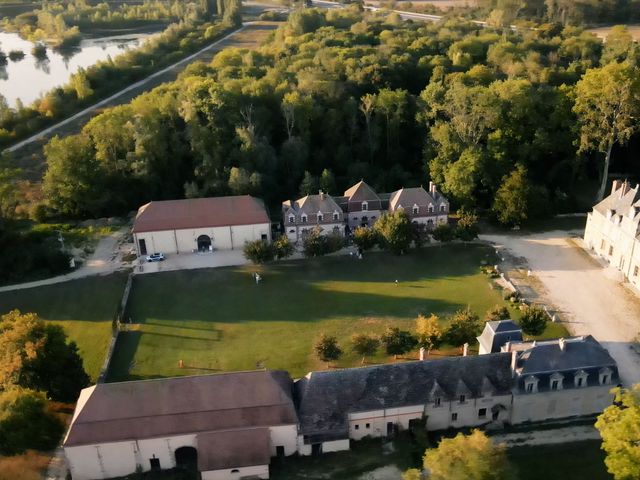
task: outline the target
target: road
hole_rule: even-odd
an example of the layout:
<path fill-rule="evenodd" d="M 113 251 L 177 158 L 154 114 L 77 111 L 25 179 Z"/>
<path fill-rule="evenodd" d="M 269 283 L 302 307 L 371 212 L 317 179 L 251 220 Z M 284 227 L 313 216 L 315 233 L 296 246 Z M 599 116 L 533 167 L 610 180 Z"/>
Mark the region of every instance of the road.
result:
<path fill-rule="evenodd" d="M 579 246 L 581 239 L 575 239 L 565 232 L 558 231 L 531 235 L 482 235 L 481 239 L 490 241 L 525 261 L 544 291 L 540 292 L 540 301 L 556 308 L 570 332 L 575 335 L 593 335 L 609 352 L 617 362 L 622 382 L 626 385 L 640 383 L 640 355 L 634 350 L 635 340 L 640 330 L 640 299 L 620 283 L 619 279 Z"/>

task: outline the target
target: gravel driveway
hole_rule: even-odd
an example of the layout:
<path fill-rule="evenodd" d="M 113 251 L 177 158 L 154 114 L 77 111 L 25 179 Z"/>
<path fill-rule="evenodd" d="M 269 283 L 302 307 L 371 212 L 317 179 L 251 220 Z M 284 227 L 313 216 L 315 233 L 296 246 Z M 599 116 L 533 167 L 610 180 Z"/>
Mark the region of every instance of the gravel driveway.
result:
<path fill-rule="evenodd" d="M 527 264 L 544 288 L 540 299 L 556 307 L 567 327 L 575 335 L 592 335 L 605 346 L 617 362 L 623 385 L 640 383 L 640 355 L 631 347 L 640 330 L 640 299 L 632 293 L 585 251 L 578 247 L 567 232 L 556 231 L 546 233 L 520 236 L 508 235 L 482 235 L 481 239 L 506 248 L 515 256 L 526 258 Z"/>

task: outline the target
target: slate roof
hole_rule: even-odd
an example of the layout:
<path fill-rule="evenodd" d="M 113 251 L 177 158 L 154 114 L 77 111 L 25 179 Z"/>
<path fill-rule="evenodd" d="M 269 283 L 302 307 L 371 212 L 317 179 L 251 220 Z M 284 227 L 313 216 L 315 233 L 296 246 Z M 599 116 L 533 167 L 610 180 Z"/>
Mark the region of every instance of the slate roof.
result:
<path fill-rule="evenodd" d="M 390 194 L 389 207 L 391 210 L 395 210 L 401 206 L 406 209 L 410 209 L 413 205 L 424 206 L 428 206 L 430 203 L 434 205 L 435 212 L 438 212 L 440 204 L 444 203 L 448 205 L 448 200 L 440 193 L 436 191 L 435 196 L 433 196 L 422 187 L 417 187 L 413 188 L 403 188 Z"/>
<path fill-rule="evenodd" d="M 499 352 L 502 346 L 509 342 L 522 341 L 523 339 L 521 328 L 511 320 L 501 320 L 495 321 L 486 322 L 483 332 L 477 339 L 479 343 L 483 346 L 486 351 L 494 353 Z"/>
<path fill-rule="evenodd" d="M 179 200 L 153 201 L 140 207 L 134 222 L 133 233 L 215 227 L 235 225 L 245 225 L 269 223 L 269 217 L 262 201 L 249 195 L 239 196 L 215 197 Z"/>
<path fill-rule="evenodd" d="M 349 201 L 355 201 L 359 202 L 366 201 L 379 201 L 380 199 L 379 195 L 367 184 L 362 180 L 348 189 L 344 193 L 344 197 L 347 197 Z"/>
<path fill-rule="evenodd" d="M 628 183 L 628 182 L 617 182 L 612 186 L 617 190 L 612 190 L 611 194 L 606 197 L 592 208 L 597 211 L 606 216 L 607 212 L 612 211 L 621 215 L 627 215 L 632 206 L 640 207 L 640 198 L 639 185 L 632 189 Z M 638 212 L 640 215 L 640 209 L 639 207 Z"/>
<path fill-rule="evenodd" d="M 255 371 L 209 375 L 102 384 L 83 390 L 70 428 L 63 446 L 89 445 L 107 442 L 222 430 L 238 429 L 274 425 L 297 424 L 297 417 L 292 396 L 292 380 L 286 371 Z"/>
<path fill-rule="evenodd" d="M 348 413 L 425 404 L 437 397 L 456 398 L 461 391 L 469 391 L 474 396 L 487 387 L 487 381 L 492 385 L 497 395 L 506 395 L 511 393 L 512 378 L 510 366 L 511 353 L 499 353 L 479 356 L 454 357 L 429 361 L 410 362 L 330 371 L 313 372 L 296 382 L 296 397 L 302 434 L 314 438 L 345 438 L 348 434 Z"/>
<path fill-rule="evenodd" d="M 270 435 L 268 427 L 244 430 L 207 433 L 197 435 L 198 467 L 199 472 L 263 465 L 268 465 L 270 461 Z"/>
<path fill-rule="evenodd" d="M 516 385 L 518 390 L 523 391 L 526 378 L 533 375 L 539 380 L 538 391 L 544 391 L 549 388 L 550 377 L 557 373 L 561 374 L 565 380 L 563 384 L 565 389 L 574 387 L 574 376 L 580 372 L 588 373 L 587 384 L 590 386 L 599 384 L 599 374 L 601 370 L 608 369 L 611 373 L 611 379 L 614 385 L 618 378 L 617 364 L 606 349 L 590 335 L 582 337 L 572 337 L 565 339 L 557 339 L 534 343 L 528 342 L 522 346 L 526 348 L 518 353 L 516 365 L 517 380 Z M 564 351 L 560 346 L 560 342 L 564 342 Z"/>

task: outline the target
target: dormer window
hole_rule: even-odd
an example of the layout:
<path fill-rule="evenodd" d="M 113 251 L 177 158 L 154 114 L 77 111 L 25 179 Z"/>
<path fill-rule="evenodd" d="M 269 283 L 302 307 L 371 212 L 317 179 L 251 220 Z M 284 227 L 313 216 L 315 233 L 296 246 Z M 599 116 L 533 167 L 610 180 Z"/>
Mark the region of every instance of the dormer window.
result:
<path fill-rule="evenodd" d="M 444 204 L 443 203 L 440 207 L 440 212 L 446 212 L 446 205 Z"/>
<path fill-rule="evenodd" d="M 438 397 L 434 399 L 434 407 L 440 407 L 441 405 L 441 399 L 442 398 Z"/>
<path fill-rule="evenodd" d="M 465 394 L 461 394 L 459 397 L 459 403 L 461 403 L 461 404 L 466 402 L 466 396 Z"/>
<path fill-rule="evenodd" d="M 333 215 L 333 219 L 334 221 L 338 221 L 339 219 L 339 214 L 338 212 L 334 212 Z"/>
<path fill-rule="evenodd" d="M 302 224 L 303 223 L 307 223 L 307 215 L 305 214 L 304 213 L 301 217 Z"/>
<path fill-rule="evenodd" d="M 322 213 L 320 211 L 317 215 L 317 219 L 319 223 L 323 221 L 323 217 L 324 218 Z"/>
<path fill-rule="evenodd" d="M 608 368 L 604 368 L 599 371 L 599 381 L 600 385 L 607 385 L 611 383 L 612 371 Z"/>
<path fill-rule="evenodd" d="M 429 204 L 428 208 L 428 212 L 430 213 L 434 213 L 434 208 L 433 204 Z"/>
<path fill-rule="evenodd" d="M 550 378 L 550 389 L 551 391 L 555 391 L 562 390 L 563 386 L 563 375 L 562 375 L 558 373 L 554 373 Z"/>
<path fill-rule="evenodd" d="M 418 205 L 414 204 L 413 209 L 412 207 L 412 211 L 413 215 L 417 215 L 419 213 L 419 209 Z"/>
<path fill-rule="evenodd" d="M 361 206 L 361 210 L 364 211 L 368 211 L 368 202 L 364 201 L 366 202 L 362 202 Z"/>
<path fill-rule="evenodd" d="M 289 223 L 293 223 L 291 224 L 295 223 L 295 217 L 294 215 L 290 215 L 289 218 Z"/>
<path fill-rule="evenodd" d="M 607 214 L 606 218 L 609 219 L 613 216 L 615 212 L 613 212 L 615 211 L 611 209 L 607 211 Z"/>
<path fill-rule="evenodd" d="M 574 380 L 576 389 L 577 388 L 582 388 L 587 386 L 588 373 L 583 370 L 581 370 L 575 374 L 575 378 Z"/>
<path fill-rule="evenodd" d="M 524 384 L 526 393 L 537 393 L 538 391 L 538 378 L 534 376 L 530 376 L 525 379 L 525 383 Z"/>

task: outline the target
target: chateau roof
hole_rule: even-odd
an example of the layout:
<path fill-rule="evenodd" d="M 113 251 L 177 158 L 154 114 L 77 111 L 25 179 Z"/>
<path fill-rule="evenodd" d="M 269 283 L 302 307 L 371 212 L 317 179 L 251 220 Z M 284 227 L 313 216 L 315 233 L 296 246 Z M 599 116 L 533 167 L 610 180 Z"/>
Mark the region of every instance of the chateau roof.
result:
<path fill-rule="evenodd" d="M 380 198 L 376 192 L 366 183 L 362 180 L 348 189 L 344 192 L 344 196 L 350 201 L 371 201 L 380 200 Z"/>
<path fill-rule="evenodd" d="M 483 332 L 477 339 L 487 352 L 499 352 L 502 346 L 507 342 L 523 341 L 521 328 L 511 320 L 500 320 L 498 321 L 494 321 L 486 322 Z"/>

